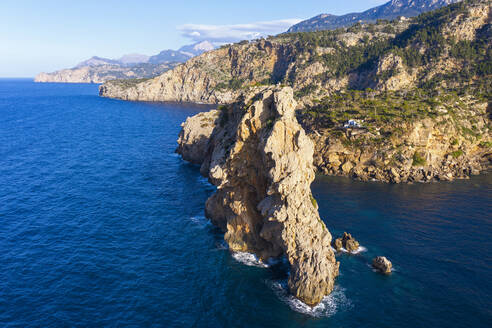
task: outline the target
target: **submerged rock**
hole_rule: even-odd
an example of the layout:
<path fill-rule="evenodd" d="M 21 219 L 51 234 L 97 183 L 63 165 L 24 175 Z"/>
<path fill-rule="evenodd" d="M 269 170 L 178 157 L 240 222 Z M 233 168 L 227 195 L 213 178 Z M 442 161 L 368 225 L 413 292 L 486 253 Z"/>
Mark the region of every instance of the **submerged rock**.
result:
<path fill-rule="evenodd" d="M 349 252 L 353 252 L 357 251 L 360 245 L 359 242 L 354 239 L 350 233 L 344 232 L 343 236 L 340 238 L 338 238 L 334 241 L 333 246 L 337 251 L 341 251 L 342 249 L 343 248 Z"/>
<path fill-rule="evenodd" d="M 313 201 L 310 186 L 315 177 L 313 162 L 314 145 L 295 118 L 295 102 L 292 89 L 271 87 L 254 94 L 244 94 L 243 100 L 228 107 L 223 107 L 214 130 L 209 139 L 201 170 L 217 188 L 216 193 L 209 198 L 206 204 L 206 216 L 225 232 L 224 237 L 231 250 L 255 253 L 262 260 L 285 255 L 290 265 L 289 289 L 292 294 L 308 305 L 316 305 L 333 290 L 335 278 L 338 274 L 339 265 L 330 246 L 332 237 L 319 215 Z M 200 137 L 190 133 L 181 132 L 189 138 L 180 138 L 180 153 L 185 154 L 201 153 L 204 148 Z M 189 125 L 202 119 L 195 118 L 184 123 L 183 130 L 187 131 Z"/>
<path fill-rule="evenodd" d="M 373 259 L 372 266 L 380 272 L 384 274 L 390 274 L 391 272 L 392 267 L 392 263 L 385 257 L 380 256 Z"/>

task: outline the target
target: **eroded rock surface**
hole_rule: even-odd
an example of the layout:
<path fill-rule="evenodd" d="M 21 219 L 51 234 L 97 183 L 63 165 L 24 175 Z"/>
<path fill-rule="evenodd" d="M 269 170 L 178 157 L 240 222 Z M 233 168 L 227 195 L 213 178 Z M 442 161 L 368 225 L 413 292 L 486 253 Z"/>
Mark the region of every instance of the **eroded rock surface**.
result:
<path fill-rule="evenodd" d="M 217 120 L 221 113 L 217 110 L 210 110 L 212 111 L 200 113 L 192 117 L 190 117 L 181 125 L 182 129 L 179 135 L 177 152 L 182 156 L 184 160 L 197 164 L 201 164 L 207 154 L 209 140 L 216 126 Z"/>
<path fill-rule="evenodd" d="M 203 161 L 201 170 L 217 188 L 216 193 L 206 202 L 206 215 L 226 233 L 224 237 L 232 251 L 254 252 L 261 260 L 285 255 L 290 265 L 289 288 L 292 294 L 310 306 L 317 304 L 332 291 L 339 265 L 330 246 L 332 236 L 321 219 L 313 202 L 310 186 L 315 177 L 313 162 L 314 145 L 297 121 L 294 114 L 296 105 L 291 88 L 280 88 L 270 87 L 242 96 L 243 100 L 222 109 L 215 128 L 208 142 L 207 153 Z M 180 143 L 178 150 L 181 154 L 201 153 L 204 148 L 200 138 L 183 131 Z M 204 119 L 195 117 L 184 124 L 183 130 L 187 132 L 188 124 L 198 124 Z"/>

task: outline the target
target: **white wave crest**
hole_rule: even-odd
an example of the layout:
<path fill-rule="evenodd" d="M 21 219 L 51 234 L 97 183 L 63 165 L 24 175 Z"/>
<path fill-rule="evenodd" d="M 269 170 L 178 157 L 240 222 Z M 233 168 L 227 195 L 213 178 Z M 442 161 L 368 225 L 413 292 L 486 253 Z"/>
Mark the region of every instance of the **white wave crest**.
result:
<path fill-rule="evenodd" d="M 344 293 L 344 289 L 337 286 L 331 294 L 323 298 L 321 303 L 313 307 L 309 306 L 293 296 L 289 294 L 286 281 L 270 281 L 268 283 L 280 300 L 288 305 L 294 311 L 314 317 L 332 317 L 338 310 L 349 306 L 350 304 Z"/>
<path fill-rule="evenodd" d="M 359 246 L 357 250 L 350 252 L 344 248 L 341 248 L 341 252 L 352 254 L 357 254 L 362 253 L 367 251 L 367 248 L 363 247 L 364 246 Z"/>
<path fill-rule="evenodd" d="M 282 259 L 274 259 L 272 258 L 266 261 L 263 261 L 259 259 L 258 258 L 255 254 L 244 252 L 232 252 L 232 257 L 237 261 L 248 266 L 251 266 L 263 268 L 268 268 L 279 263 Z"/>
<path fill-rule="evenodd" d="M 189 218 L 193 223 L 202 228 L 206 227 L 206 226 L 211 224 L 209 220 L 208 220 L 203 216 L 201 216 L 197 215 L 199 216 L 194 216 Z"/>

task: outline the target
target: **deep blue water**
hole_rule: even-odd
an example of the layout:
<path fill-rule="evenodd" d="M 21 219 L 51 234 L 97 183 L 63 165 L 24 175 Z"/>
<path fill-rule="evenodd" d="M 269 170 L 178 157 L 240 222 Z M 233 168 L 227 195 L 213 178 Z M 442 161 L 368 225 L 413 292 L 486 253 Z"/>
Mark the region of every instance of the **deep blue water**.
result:
<path fill-rule="evenodd" d="M 340 255 L 341 271 L 335 292 L 316 309 L 304 308 L 289 298 L 282 288 L 283 278 L 282 265 L 265 268 L 245 265 L 248 259 L 245 254 L 232 256 L 224 246 L 221 234 L 203 218 L 204 202 L 214 189 L 199 174 L 199 168 L 184 162 L 173 153 L 181 122 L 204 107 L 126 102 L 99 98 L 94 85 L 35 84 L 28 80 L 0 80 L 0 327 L 412 327 L 489 327 L 492 321 L 492 175 L 484 175 L 465 181 L 424 185 L 391 185 L 353 182 L 348 179 L 319 177 L 312 187 L 323 218 L 335 236 L 349 230 L 367 250 L 356 255 Z M 395 271 L 389 278 L 374 273 L 368 265 L 375 255 L 384 255 L 394 262 Z"/>

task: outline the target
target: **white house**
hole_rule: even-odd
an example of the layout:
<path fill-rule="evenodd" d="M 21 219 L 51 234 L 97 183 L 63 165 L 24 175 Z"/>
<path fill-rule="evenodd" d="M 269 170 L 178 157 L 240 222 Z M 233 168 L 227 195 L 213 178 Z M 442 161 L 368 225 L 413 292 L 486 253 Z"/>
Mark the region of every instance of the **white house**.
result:
<path fill-rule="evenodd" d="M 361 128 L 361 124 L 355 120 L 351 119 L 352 120 L 348 120 L 344 125 L 344 128 Z"/>

